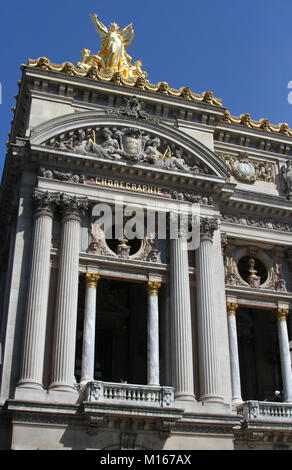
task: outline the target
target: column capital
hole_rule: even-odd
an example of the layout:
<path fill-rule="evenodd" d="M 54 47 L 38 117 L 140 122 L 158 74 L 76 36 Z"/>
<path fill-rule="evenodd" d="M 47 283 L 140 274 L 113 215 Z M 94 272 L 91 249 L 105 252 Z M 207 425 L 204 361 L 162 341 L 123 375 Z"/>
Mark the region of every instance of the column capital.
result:
<path fill-rule="evenodd" d="M 86 272 L 85 278 L 86 280 L 86 287 L 96 287 L 98 282 L 100 278 L 100 275 L 96 273 L 94 273 Z"/>
<path fill-rule="evenodd" d="M 63 193 L 60 196 L 60 205 L 62 212 L 62 217 L 76 218 L 74 219 L 80 220 L 84 213 L 88 208 L 88 201 L 87 197 L 78 197 L 75 195 L 70 195 Z"/>
<path fill-rule="evenodd" d="M 33 191 L 33 196 L 34 212 L 35 216 L 46 215 L 53 216 L 53 212 L 55 208 L 59 203 L 60 199 L 60 193 L 56 192 L 43 191 L 35 188 Z"/>
<path fill-rule="evenodd" d="M 287 317 L 287 316 L 289 313 L 289 308 L 284 308 L 278 307 L 276 311 L 277 320 L 280 321 L 286 321 Z"/>
<path fill-rule="evenodd" d="M 149 280 L 147 284 L 146 290 L 147 288 L 148 295 L 158 295 L 158 292 L 161 286 L 161 282 L 159 281 L 155 281 Z"/>
<path fill-rule="evenodd" d="M 236 315 L 236 312 L 238 307 L 238 303 L 236 302 L 231 301 L 227 301 L 226 306 L 227 304 L 227 313 L 228 317 L 230 315 Z"/>
<path fill-rule="evenodd" d="M 200 219 L 200 231 L 201 239 L 205 239 L 212 241 L 214 233 L 214 231 L 218 229 L 219 227 L 218 220 L 219 219 L 215 218 L 204 217 Z"/>

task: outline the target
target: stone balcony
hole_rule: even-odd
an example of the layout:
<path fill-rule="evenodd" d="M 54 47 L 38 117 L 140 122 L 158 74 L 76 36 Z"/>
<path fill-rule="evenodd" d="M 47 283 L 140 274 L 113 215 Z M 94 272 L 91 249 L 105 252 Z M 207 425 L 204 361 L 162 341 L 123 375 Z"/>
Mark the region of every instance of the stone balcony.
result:
<path fill-rule="evenodd" d="M 237 407 L 237 412 L 241 419 L 240 425 L 233 428 L 235 449 L 241 450 L 247 449 L 270 450 L 268 449 L 281 450 L 292 449 L 292 403 L 287 403 L 252 401 L 246 401 Z"/>
<path fill-rule="evenodd" d="M 174 405 L 174 391 L 173 387 L 161 386 L 139 385 L 135 384 L 119 383 L 96 381 L 86 383 L 82 393 L 83 402 L 109 404 L 128 404 L 136 406 L 159 407 L 170 407 Z"/>
<path fill-rule="evenodd" d="M 255 401 L 248 401 L 243 403 L 237 407 L 237 411 L 238 415 L 242 416 L 243 420 L 249 423 L 264 423 L 268 424 L 283 423 L 292 425 L 292 403 L 265 402 Z"/>

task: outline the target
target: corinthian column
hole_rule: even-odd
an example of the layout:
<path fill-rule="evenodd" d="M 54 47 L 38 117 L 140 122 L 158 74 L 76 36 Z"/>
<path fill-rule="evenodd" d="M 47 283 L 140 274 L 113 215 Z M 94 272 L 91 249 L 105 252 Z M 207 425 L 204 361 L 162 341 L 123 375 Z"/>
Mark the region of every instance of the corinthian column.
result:
<path fill-rule="evenodd" d="M 148 385 L 159 385 L 159 323 L 158 300 L 158 291 L 161 286 L 161 282 L 153 281 L 149 280 L 147 285 L 148 299 L 148 317 L 147 340 L 147 381 Z"/>
<path fill-rule="evenodd" d="M 239 364 L 238 347 L 237 335 L 236 320 L 236 312 L 239 305 L 234 301 L 227 301 L 228 330 L 229 336 L 229 347 L 230 359 L 231 371 L 232 393 L 232 399 L 234 403 L 242 403 L 241 393 L 240 370 Z"/>
<path fill-rule="evenodd" d="M 222 401 L 220 394 L 217 347 L 216 340 L 215 311 L 215 305 L 216 301 L 214 294 L 213 274 L 214 270 L 212 252 L 213 235 L 215 230 L 218 229 L 218 223 L 216 219 L 206 218 L 202 218 L 200 228 L 201 232 L 200 239 L 200 246 L 197 252 L 197 280 L 198 302 L 198 335 L 200 368 L 200 375 L 201 401 Z"/>
<path fill-rule="evenodd" d="M 291 362 L 289 346 L 289 340 L 288 335 L 286 318 L 289 312 L 288 308 L 281 308 L 279 307 L 277 311 L 278 329 L 278 333 L 280 353 L 281 364 L 282 376 L 284 399 L 285 402 L 292 402 L 292 381 Z"/>
<path fill-rule="evenodd" d="M 188 264 L 188 254 L 186 234 L 182 229 L 180 233 L 174 234 L 174 238 L 170 239 L 170 265 L 171 287 L 171 307 L 172 311 L 171 320 L 172 368 L 172 384 L 175 388 L 175 394 L 176 398 L 184 400 L 195 400 L 194 393 L 192 338 L 191 312 L 190 299 L 189 273 Z M 177 220 L 175 214 L 173 220 Z"/>
<path fill-rule="evenodd" d="M 95 347 L 95 335 L 96 313 L 96 289 L 98 281 L 100 277 L 99 274 L 97 274 L 86 272 L 86 283 L 85 306 L 84 319 L 83 338 L 82 361 L 81 383 L 85 383 L 94 380 L 94 369 Z"/>
<path fill-rule="evenodd" d="M 75 380 L 74 374 L 75 364 L 75 353 L 76 331 L 78 292 L 78 279 L 79 259 L 81 228 L 81 218 L 85 210 L 88 207 L 87 198 L 79 198 L 62 194 L 60 203 L 62 212 L 62 227 L 57 290 L 54 339 L 51 384 L 50 389 L 73 391 Z"/>
<path fill-rule="evenodd" d="M 53 211 L 60 195 L 56 193 L 43 192 L 39 190 L 35 190 L 33 195 L 34 207 L 34 225 L 31 266 L 28 292 L 26 324 L 24 335 L 24 341 L 20 379 L 17 386 L 40 389 L 43 387 L 43 369 L 47 310 L 50 267 L 50 255 Z"/>

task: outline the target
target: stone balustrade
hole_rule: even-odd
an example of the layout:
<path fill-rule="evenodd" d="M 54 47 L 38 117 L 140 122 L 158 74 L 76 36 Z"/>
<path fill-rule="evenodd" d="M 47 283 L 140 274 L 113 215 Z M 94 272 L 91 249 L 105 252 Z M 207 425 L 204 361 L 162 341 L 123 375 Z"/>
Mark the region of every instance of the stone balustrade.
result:
<path fill-rule="evenodd" d="M 174 389 L 170 387 L 129 384 L 97 381 L 87 382 L 82 391 L 83 393 L 83 401 L 105 403 L 129 403 L 135 405 L 139 405 L 161 407 L 165 407 L 173 405 L 174 401 Z"/>
<path fill-rule="evenodd" d="M 267 402 L 252 401 L 248 401 L 243 403 L 237 407 L 237 413 L 243 417 L 246 421 L 271 422 L 279 421 L 283 422 L 287 421 L 291 422 L 292 414 L 292 405 L 289 403 Z"/>

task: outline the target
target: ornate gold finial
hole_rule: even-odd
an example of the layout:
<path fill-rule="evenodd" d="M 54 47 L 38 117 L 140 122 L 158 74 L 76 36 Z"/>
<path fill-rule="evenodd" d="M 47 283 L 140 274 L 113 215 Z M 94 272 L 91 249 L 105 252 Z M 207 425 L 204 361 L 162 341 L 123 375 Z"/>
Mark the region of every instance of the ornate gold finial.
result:
<path fill-rule="evenodd" d="M 286 321 L 287 317 L 287 316 L 289 313 L 289 309 L 287 308 L 281 308 L 279 306 L 276 312 L 278 322 L 279 321 Z"/>
<path fill-rule="evenodd" d="M 86 273 L 85 277 L 86 281 L 86 287 L 96 287 L 99 279 L 100 279 L 100 275 L 98 274 L 87 272 Z"/>
<path fill-rule="evenodd" d="M 258 272 L 254 269 L 255 267 L 255 259 L 253 258 L 249 258 L 248 262 L 249 266 L 250 277 L 256 277 L 257 273 Z"/>
<path fill-rule="evenodd" d="M 234 302 L 227 302 L 227 313 L 228 317 L 230 315 L 236 315 L 236 312 L 238 307 L 238 303 Z"/>
<path fill-rule="evenodd" d="M 147 289 L 148 295 L 158 295 L 158 292 L 161 286 L 161 282 L 159 281 L 153 281 L 149 280 L 147 284 Z"/>
<path fill-rule="evenodd" d="M 113 74 L 118 72 L 123 77 L 131 82 L 136 82 L 137 77 L 145 78 L 148 74 L 142 71 L 142 62 L 139 60 L 135 61 L 133 65 L 131 62 L 132 58 L 126 53 L 126 46 L 130 45 L 134 36 L 134 31 L 131 24 L 121 30 L 115 22 L 113 22 L 108 29 L 97 17 L 97 13 L 89 16 L 101 40 L 101 49 L 95 54 L 91 54 L 90 49 L 82 49 L 82 60 L 77 63 L 78 68 L 88 71 L 94 64 L 104 76 L 112 77 Z"/>
<path fill-rule="evenodd" d="M 126 246 L 128 241 L 123 231 L 122 237 L 119 241 L 121 245 L 122 245 Z"/>

